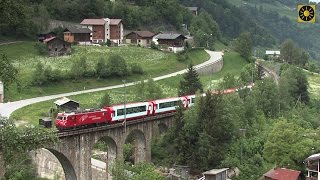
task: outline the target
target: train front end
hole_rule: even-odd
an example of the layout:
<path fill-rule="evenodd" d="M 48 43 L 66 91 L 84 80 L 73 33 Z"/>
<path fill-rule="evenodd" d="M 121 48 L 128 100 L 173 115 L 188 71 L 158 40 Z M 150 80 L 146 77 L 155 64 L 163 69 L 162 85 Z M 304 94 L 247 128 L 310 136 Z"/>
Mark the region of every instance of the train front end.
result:
<path fill-rule="evenodd" d="M 70 116 L 64 113 L 58 113 L 56 118 L 55 125 L 56 123 L 56 128 L 59 130 L 63 130 L 73 128 L 74 124 L 74 123 L 70 121 Z"/>

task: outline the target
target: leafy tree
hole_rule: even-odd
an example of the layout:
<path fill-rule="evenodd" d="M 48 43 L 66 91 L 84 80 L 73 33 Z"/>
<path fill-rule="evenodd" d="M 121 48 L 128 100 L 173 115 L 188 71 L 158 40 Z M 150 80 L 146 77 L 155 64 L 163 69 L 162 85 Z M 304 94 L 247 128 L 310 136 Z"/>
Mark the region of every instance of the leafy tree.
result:
<path fill-rule="evenodd" d="M 203 90 L 203 88 L 199 78 L 198 74 L 194 68 L 195 67 L 191 64 L 190 63 L 187 71 L 185 75 L 184 74 L 184 79 L 180 81 L 180 83 L 178 95 L 180 96 L 194 94 L 199 90 L 202 92 Z"/>
<path fill-rule="evenodd" d="M 43 64 L 40 62 L 38 62 L 32 76 L 33 81 L 32 79 L 32 81 L 34 85 L 39 85 L 39 86 L 43 85 L 47 83 L 47 78 L 44 74 L 44 69 L 45 71 Z"/>
<path fill-rule="evenodd" d="M 243 57 L 248 61 L 249 61 L 249 57 L 251 56 L 252 49 L 252 45 L 251 34 L 247 32 L 245 33 L 241 33 L 239 37 L 236 39 L 235 44 L 235 50 Z"/>
<path fill-rule="evenodd" d="M 105 106 L 110 106 L 112 102 L 111 98 L 109 94 L 110 93 L 105 93 L 101 99 L 100 100 L 100 108 L 103 108 Z"/>
<path fill-rule="evenodd" d="M 57 142 L 58 139 L 55 132 L 51 130 L 46 129 L 37 127 L 29 127 L 17 128 L 12 121 L 4 117 L 0 117 L 0 149 L 3 153 L 4 158 L 5 162 L 5 168 L 6 170 L 5 179 L 32 179 L 34 176 L 32 166 L 30 166 L 31 162 L 28 152 L 42 147 L 45 144 L 51 144 Z"/>
<path fill-rule="evenodd" d="M 126 62 L 121 56 L 117 55 L 111 55 L 108 59 L 107 68 L 108 66 L 108 71 L 110 72 L 111 76 L 118 76 L 122 77 L 128 75 L 129 72 L 128 71 Z"/>
<path fill-rule="evenodd" d="M 102 57 L 101 57 L 96 65 L 95 69 L 96 71 L 96 73 L 99 79 L 100 77 L 102 78 L 106 78 L 111 74 L 108 72 L 108 68 L 104 58 Z"/>
<path fill-rule="evenodd" d="M 290 66 L 290 67 L 282 72 L 281 78 L 280 81 L 280 90 L 281 96 L 286 97 L 286 101 L 288 105 L 291 104 L 291 106 L 297 102 L 295 101 L 300 101 L 304 103 L 308 103 L 309 101 L 308 85 L 308 81 L 305 73 L 300 69 L 293 66 Z"/>
<path fill-rule="evenodd" d="M 256 77 L 255 74 L 256 69 L 255 71 L 255 65 L 254 63 L 250 63 L 250 64 L 245 65 L 241 71 L 240 74 L 239 80 L 242 84 L 246 84 L 250 82 L 255 82 Z"/>
<path fill-rule="evenodd" d="M 163 97 L 163 94 L 162 89 L 150 76 L 147 81 L 142 80 L 136 84 L 135 89 L 136 98 L 140 101 L 143 101 L 153 99 L 158 99 Z"/>
<path fill-rule="evenodd" d="M 269 117 L 276 117 L 278 114 L 279 110 L 279 106 L 278 89 L 274 81 L 270 78 L 266 78 L 265 80 L 259 81 L 255 83 L 255 87 L 253 90 L 253 95 L 255 96 L 257 107 L 259 110 L 263 111 L 266 116 Z"/>
<path fill-rule="evenodd" d="M 238 85 L 238 84 L 237 80 L 233 74 L 227 73 L 228 74 L 224 76 L 222 82 L 221 81 L 220 86 L 222 89 L 226 89 L 234 87 Z"/>
<path fill-rule="evenodd" d="M 267 141 L 264 146 L 264 157 L 269 161 L 274 163 L 278 166 L 283 167 L 302 170 L 304 169 L 303 160 L 311 154 L 313 148 L 318 146 L 319 142 L 308 136 L 311 132 L 306 131 L 297 125 L 284 119 L 280 119 L 275 125 L 269 135 Z"/>
<path fill-rule="evenodd" d="M 283 61 L 290 63 L 288 64 L 293 64 L 295 60 L 294 61 L 295 56 L 294 58 L 296 47 L 294 43 L 291 39 L 289 39 L 287 40 L 281 44 L 281 56 L 280 54 L 281 59 L 285 60 Z"/>
<path fill-rule="evenodd" d="M 208 14 L 205 10 L 201 10 L 198 16 L 194 17 L 191 22 L 190 29 L 191 34 L 194 36 L 195 43 L 199 46 L 204 47 L 211 49 L 214 44 L 216 40 L 220 38 L 220 32 L 218 24 L 214 21 L 210 14 Z"/>
<path fill-rule="evenodd" d="M 3 82 L 5 90 L 6 89 L 8 89 L 8 85 L 12 83 L 16 80 L 16 78 L 18 71 L 14 66 L 12 61 L 9 59 L 5 53 L 0 52 L 0 70 L 1 68 L 0 75 L 0 80 Z"/>
<path fill-rule="evenodd" d="M 72 78 L 76 80 L 78 80 L 83 77 L 88 76 L 89 76 L 89 68 L 88 66 L 86 57 L 82 57 L 78 60 L 73 62 L 71 68 L 70 73 Z"/>

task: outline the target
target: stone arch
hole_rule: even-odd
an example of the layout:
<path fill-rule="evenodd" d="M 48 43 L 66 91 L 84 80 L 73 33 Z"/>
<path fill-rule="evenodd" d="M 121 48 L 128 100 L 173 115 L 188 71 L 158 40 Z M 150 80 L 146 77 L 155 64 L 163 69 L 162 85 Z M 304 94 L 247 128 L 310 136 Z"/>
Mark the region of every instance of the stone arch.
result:
<path fill-rule="evenodd" d="M 164 134 L 166 131 L 167 133 L 168 127 L 165 123 L 161 122 L 158 124 L 158 129 L 159 135 Z"/>
<path fill-rule="evenodd" d="M 104 160 L 105 164 L 106 162 L 105 166 L 105 170 L 107 178 L 107 179 L 111 179 L 111 177 L 109 173 L 109 170 L 112 165 L 115 161 L 117 157 L 117 149 L 118 151 L 117 145 L 113 138 L 112 138 L 108 136 L 104 136 L 97 139 L 95 139 L 95 141 L 92 145 L 94 146 L 98 141 L 102 141 L 106 143 L 107 147 L 107 151 L 105 155 L 103 153 L 100 157 Z M 105 179 L 105 177 L 95 177 L 95 179 Z M 94 178 L 94 174 L 98 174 L 99 173 L 92 173 L 93 178 Z M 94 167 L 96 165 L 92 164 L 90 164 Z M 92 147 L 91 149 L 93 149 Z M 93 163 L 92 161 L 91 163 Z M 99 167 L 98 168 L 99 170 Z M 102 174 L 103 176 L 103 173 Z"/>
<path fill-rule="evenodd" d="M 75 170 L 72 164 L 66 156 L 60 152 L 56 150 L 48 148 L 42 148 L 46 150 L 47 150 L 53 154 L 59 161 L 63 169 L 65 175 L 65 179 L 68 180 L 77 180 L 77 178 Z"/>
<path fill-rule="evenodd" d="M 129 137 L 134 139 L 134 164 L 136 164 L 140 162 L 145 162 L 146 160 L 146 153 L 147 155 L 146 148 L 146 139 L 144 134 L 141 130 L 135 129 L 134 129 L 126 136 L 125 143 Z"/>

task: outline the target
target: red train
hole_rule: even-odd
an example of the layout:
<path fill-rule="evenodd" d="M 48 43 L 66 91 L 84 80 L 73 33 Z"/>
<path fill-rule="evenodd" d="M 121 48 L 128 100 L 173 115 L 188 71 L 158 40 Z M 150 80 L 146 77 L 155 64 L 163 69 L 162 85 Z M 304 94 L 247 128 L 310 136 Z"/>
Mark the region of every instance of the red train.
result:
<path fill-rule="evenodd" d="M 58 113 L 56 120 L 56 126 L 60 131 L 68 129 L 72 129 L 85 128 L 89 126 L 95 126 L 115 123 L 117 122 L 121 122 L 125 119 L 128 121 L 141 118 L 141 117 L 150 116 L 166 113 L 173 112 L 175 111 L 179 104 L 180 101 L 185 109 L 195 104 L 195 95 L 188 95 L 190 96 L 176 97 L 150 101 L 125 104 L 108 106 L 101 108 L 103 109 L 88 110 L 69 112 L 64 112 Z M 213 91 L 213 93 L 220 93 L 227 94 L 235 92 L 244 87 L 239 88 L 234 88 L 221 91 Z M 252 84 L 248 86 L 245 86 L 245 88 L 251 88 Z M 202 95 L 205 96 L 205 94 Z"/>

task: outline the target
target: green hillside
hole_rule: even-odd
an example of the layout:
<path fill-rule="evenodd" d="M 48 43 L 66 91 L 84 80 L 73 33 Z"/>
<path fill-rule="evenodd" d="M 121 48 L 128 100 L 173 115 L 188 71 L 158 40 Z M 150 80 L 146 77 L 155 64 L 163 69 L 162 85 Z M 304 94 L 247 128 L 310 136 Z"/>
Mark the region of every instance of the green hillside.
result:
<path fill-rule="evenodd" d="M 38 55 L 33 42 L 22 42 L 22 43 L 0 46 L 0 51 L 7 52 L 8 58 L 12 60 L 15 66 L 18 70 L 18 82 L 19 88 L 15 83 L 10 86 L 6 92 L 6 101 L 12 101 L 41 96 L 66 92 L 69 92 L 106 86 L 120 84 L 122 79 L 126 79 L 128 82 L 138 80 L 142 78 L 153 77 L 159 76 L 184 69 L 188 63 L 198 64 L 208 60 L 209 56 L 203 49 L 195 49 L 187 53 L 188 55 L 188 60 L 184 61 L 177 61 L 177 54 L 150 49 L 132 46 L 126 47 L 118 47 L 74 46 L 72 55 L 68 56 L 54 57 L 50 57 Z M 129 70 L 132 65 L 137 65 L 143 68 L 144 74 L 135 74 L 131 73 L 127 76 L 123 77 L 118 77 L 98 78 L 94 76 L 97 63 L 102 59 L 106 62 L 108 62 L 108 57 L 117 55 L 121 56 L 125 61 Z M 42 63 L 44 69 L 50 68 L 53 72 L 56 70 L 60 73 L 55 75 L 60 79 L 41 85 L 33 83 L 35 76 L 36 69 L 39 63 Z M 73 78 L 71 74 L 75 64 L 77 64 L 85 57 L 88 76 L 77 79 Z"/>

